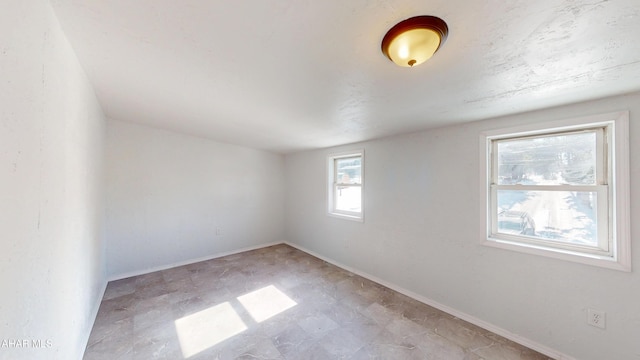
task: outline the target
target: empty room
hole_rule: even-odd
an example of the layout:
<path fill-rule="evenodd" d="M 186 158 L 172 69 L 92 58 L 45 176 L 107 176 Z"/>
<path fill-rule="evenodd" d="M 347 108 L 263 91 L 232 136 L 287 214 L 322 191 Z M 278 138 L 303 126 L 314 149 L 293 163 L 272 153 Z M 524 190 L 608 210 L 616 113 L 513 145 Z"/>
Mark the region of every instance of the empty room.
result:
<path fill-rule="evenodd" d="M 321 1 L 121 0 L 3 0 L 0 9 L 0 290 L 0 360 L 130 359 L 243 359 L 640 360 L 640 254 L 636 236 L 640 233 L 640 6 L 637 0 L 448 1 L 386 0 Z"/>

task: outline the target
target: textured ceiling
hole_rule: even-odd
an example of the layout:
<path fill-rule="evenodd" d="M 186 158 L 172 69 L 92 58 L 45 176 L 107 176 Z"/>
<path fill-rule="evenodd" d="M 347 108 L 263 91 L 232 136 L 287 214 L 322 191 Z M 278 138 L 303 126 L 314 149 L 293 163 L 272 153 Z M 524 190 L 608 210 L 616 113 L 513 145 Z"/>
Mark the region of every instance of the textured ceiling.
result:
<path fill-rule="evenodd" d="M 338 0 L 274 0 L 246 1 L 190 0 L 50 0 L 62 26 L 78 56 L 107 115 L 114 119 L 140 123 L 221 141 L 284 153 L 335 145 L 615 95 L 640 90 L 640 0 L 581 1 L 577 0 L 434 0 L 430 1 Z M 447 41 L 430 61 L 415 68 L 396 67 L 380 52 L 380 42 L 386 31 L 398 21 L 417 15 L 435 15 L 447 21 L 450 31 Z"/>

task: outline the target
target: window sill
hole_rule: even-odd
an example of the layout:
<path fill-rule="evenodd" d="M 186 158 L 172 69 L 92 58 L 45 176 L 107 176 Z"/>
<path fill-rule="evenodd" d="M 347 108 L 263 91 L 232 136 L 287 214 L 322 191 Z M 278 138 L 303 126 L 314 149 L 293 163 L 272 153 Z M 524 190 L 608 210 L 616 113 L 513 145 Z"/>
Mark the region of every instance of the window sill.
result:
<path fill-rule="evenodd" d="M 628 272 L 632 271 L 630 265 L 623 262 L 612 257 L 601 256 L 582 253 L 559 249 L 520 243 L 516 243 L 500 239 L 488 238 L 482 244 L 486 246 L 529 254 L 541 256 L 595 266 L 621 271 Z"/>
<path fill-rule="evenodd" d="M 339 213 L 334 213 L 330 212 L 326 214 L 331 217 L 343 219 L 358 222 L 364 222 L 364 220 L 362 216 L 351 215 Z"/>

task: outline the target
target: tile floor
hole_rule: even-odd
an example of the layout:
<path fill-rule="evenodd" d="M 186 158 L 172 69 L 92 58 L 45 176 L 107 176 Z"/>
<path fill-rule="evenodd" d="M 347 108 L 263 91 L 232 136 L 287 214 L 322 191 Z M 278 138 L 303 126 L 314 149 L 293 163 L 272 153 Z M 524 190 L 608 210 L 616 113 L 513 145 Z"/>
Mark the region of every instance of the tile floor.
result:
<path fill-rule="evenodd" d="M 116 281 L 109 282 L 83 359 L 381 359 L 441 359 L 445 360 L 510 359 L 548 359 L 547 357 L 361 277 L 346 271 L 286 245 L 279 245 Z"/>

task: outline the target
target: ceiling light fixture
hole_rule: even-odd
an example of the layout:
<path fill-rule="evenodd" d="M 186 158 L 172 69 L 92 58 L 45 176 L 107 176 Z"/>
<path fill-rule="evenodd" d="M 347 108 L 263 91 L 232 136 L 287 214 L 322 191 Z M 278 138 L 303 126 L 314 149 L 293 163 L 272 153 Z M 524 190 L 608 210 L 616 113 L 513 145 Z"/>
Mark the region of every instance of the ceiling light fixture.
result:
<path fill-rule="evenodd" d="M 387 32 L 382 41 L 382 52 L 392 61 L 399 66 L 410 67 L 421 64 L 432 57 L 446 39 L 448 34 L 448 26 L 442 19 L 432 16 L 417 16 L 402 21 L 394 26 Z"/>

